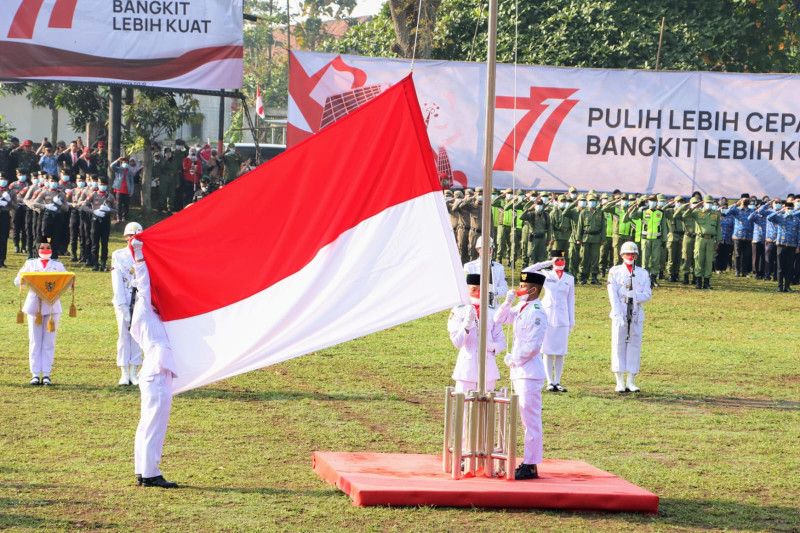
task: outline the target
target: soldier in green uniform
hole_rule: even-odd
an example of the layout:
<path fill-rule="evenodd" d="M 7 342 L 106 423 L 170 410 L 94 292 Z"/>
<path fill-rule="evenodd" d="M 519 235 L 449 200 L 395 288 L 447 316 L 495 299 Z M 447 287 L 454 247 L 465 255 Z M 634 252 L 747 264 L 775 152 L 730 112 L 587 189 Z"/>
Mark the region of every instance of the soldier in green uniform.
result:
<path fill-rule="evenodd" d="M 493 201 L 492 206 L 498 208 L 498 218 L 496 222 L 497 242 L 498 244 L 496 261 L 502 263 L 510 265 L 512 238 L 513 215 L 514 199 L 510 189 L 506 189 Z"/>
<path fill-rule="evenodd" d="M 700 202 L 698 198 L 694 196 L 690 200 L 688 207 L 684 204 L 683 209 L 675 211 L 675 216 L 680 215 L 684 221 L 684 233 L 681 250 L 682 261 L 681 263 L 680 274 L 683 280 L 682 282 L 685 286 L 690 284 L 689 275 L 694 273 L 694 258 L 695 236 L 695 224 L 686 224 L 685 214 L 699 206 Z"/>
<path fill-rule="evenodd" d="M 528 245 L 529 255 L 523 258 L 524 264 L 531 264 L 541 262 L 546 260 L 548 255 L 548 247 L 547 249 L 548 238 L 551 232 L 550 218 L 548 213 L 544 209 L 544 201 L 540 198 L 536 198 L 528 209 L 523 213 L 522 218 L 525 225 L 528 229 Z"/>
<path fill-rule="evenodd" d="M 177 188 L 180 182 L 179 178 L 182 172 L 182 162 L 174 156 L 172 151 L 169 147 L 165 147 L 161 164 L 160 183 L 160 189 L 162 201 L 162 208 L 168 212 L 177 212 L 180 208 L 177 201 Z"/>
<path fill-rule="evenodd" d="M 662 248 L 660 256 L 660 261 L 658 275 L 658 279 L 661 280 L 665 279 L 667 255 L 668 226 L 665 226 L 662 241 Z M 666 210 L 667 204 L 667 200 L 666 196 L 662 194 L 657 194 L 657 208 L 663 212 L 666 221 L 667 215 Z"/>
<path fill-rule="evenodd" d="M 633 223 L 629 220 L 624 220 L 626 212 L 631 205 L 635 200 L 635 196 L 620 194 L 618 197 L 608 202 L 603 208 L 604 213 L 609 214 L 612 220 L 612 260 L 609 267 L 621 263 L 621 247 L 623 243 L 633 240 Z"/>
<path fill-rule="evenodd" d="M 632 212 L 631 216 L 632 220 L 641 220 L 642 228 L 641 234 L 642 262 L 644 267 L 650 274 L 651 287 L 658 286 L 657 279 L 661 266 L 661 255 L 663 251 L 663 243 L 666 239 L 667 227 L 664 212 L 658 208 L 658 200 L 656 195 L 651 195 L 646 201 L 646 205 Z"/>
<path fill-rule="evenodd" d="M 567 215 L 571 221 L 572 228 L 569 240 L 569 248 L 568 255 L 569 259 L 568 268 L 569 270 L 577 279 L 580 268 L 581 254 L 581 247 L 577 240 L 578 230 L 578 219 L 581 213 L 586 207 L 586 200 L 584 195 L 581 194 L 576 196 L 575 204 L 577 207 L 568 211 Z"/>
<path fill-rule="evenodd" d="M 229 143 L 227 151 L 223 154 L 222 158 L 224 165 L 224 182 L 225 184 L 229 183 L 237 178 L 239 174 L 243 160 L 241 156 L 237 151 L 234 143 Z"/>
<path fill-rule="evenodd" d="M 601 242 L 600 253 L 600 267 L 601 275 L 605 276 L 609 268 L 614 265 L 613 250 L 614 223 L 612 213 L 604 208 L 612 203 L 607 193 L 603 193 L 600 198 L 600 208 L 603 212 L 605 223 L 605 235 Z"/>
<path fill-rule="evenodd" d="M 530 238 L 531 228 L 528 222 L 526 222 L 525 215 L 528 211 L 533 209 L 534 200 L 538 197 L 534 191 L 528 191 L 518 203 L 517 217 L 519 218 L 517 225 L 519 233 L 519 246 L 515 249 L 519 250 L 518 257 L 522 259 L 523 265 L 529 264 L 528 259 L 530 255 Z"/>
<path fill-rule="evenodd" d="M 706 194 L 702 208 L 698 208 L 700 204 L 696 202 L 695 207 L 684 211 L 683 219 L 688 224 L 693 224 L 695 236 L 694 258 L 695 289 L 711 289 L 710 278 L 712 274 L 715 249 L 717 244 L 721 238 L 721 215 L 715 209 L 715 204 L 712 196 Z"/>
<path fill-rule="evenodd" d="M 454 191 L 454 199 L 451 210 L 451 215 L 455 215 L 456 219 L 456 241 L 462 264 L 469 261 L 468 250 L 469 224 L 469 214 L 467 205 L 471 200 L 471 193 L 468 189 L 465 194 L 465 191 Z"/>
<path fill-rule="evenodd" d="M 676 196 L 672 201 L 668 203 L 664 210 L 667 224 L 667 260 L 665 268 L 665 274 L 669 276 L 669 281 L 674 282 L 678 281 L 679 272 L 681 261 L 682 243 L 684 235 L 684 222 L 682 216 L 675 216 L 675 212 L 684 205 L 684 199 L 680 196 Z"/>
<path fill-rule="evenodd" d="M 574 211 L 574 204 L 568 201 L 567 196 L 561 195 L 557 197 L 557 202 L 553 202 L 547 210 L 549 215 L 551 231 L 549 237 L 549 249 L 554 250 L 567 250 L 569 247 L 569 243 L 572 231 L 573 220 L 569 215 L 569 211 Z M 569 257 L 566 258 L 567 266 L 569 263 Z"/>
<path fill-rule="evenodd" d="M 581 211 L 578 217 L 577 226 L 576 244 L 581 247 L 580 272 L 580 283 L 585 285 L 591 275 L 591 284 L 599 284 L 598 276 L 599 272 L 599 255 L 600 245 L 605 233 L 605 218 L 603 212 L 598 209 L 598 200 L 596 194 L 588 194 L 586 198 L 587 203 L 586 208 Z"/>
<path fill-rule="evenodd" d="M 469 252 L 470 260 L 475 260 L 478 256 L 476 248 L 477 239 L 482 233 L 482 221 L 483 191 L 482 187 L 477 187 L 474 194 L 466 207 L 469 214 Z"/>

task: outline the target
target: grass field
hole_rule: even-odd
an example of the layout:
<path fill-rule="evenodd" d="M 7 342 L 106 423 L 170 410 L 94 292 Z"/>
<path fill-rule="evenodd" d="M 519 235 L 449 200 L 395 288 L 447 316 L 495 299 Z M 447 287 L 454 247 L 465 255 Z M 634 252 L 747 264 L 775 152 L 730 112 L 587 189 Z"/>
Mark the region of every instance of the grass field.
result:
<path fill-rule="evenodd" d="M 138 488 L 133 484 L 132 443 L 138 416 L 138 389 L 116 387 L 115 335 L 109 274 L 78 270 L 78 318 L 63 318 L 59 333 L 52 389 L 28 387 L 26 327 L 14 323 L 19 299 L 11 282 L 23 256 L 11 254 L 0 280 L 0 529 L 89 529 L 197 531 L 236 530 L 301 531 L 529 531 L 800 530 L 800 346 L 800 295 L 774 293 L 774 285 L 724 276 L 714 279 L 714 291 L 699 291 L 670 284 L 657 290 L 648 308 L 640 395 L 615 396 L 609 366 L 610 331 L 605 287 L 579 287 L 577 319 L 563 380 L 570 393 L 544 397 L 545 457 L 586 460 L 659 494 L 662 509 L 657 516 L 613 514 L 420 508 L 354 508 L 343 494 L 319 480 L 311 469 L 310 454 L 315 450 L 439 453 L 441 440 L 443 387 L 447 386 L 456 354 L 446 334 L 446 312 L 179 396 L 175 399 L 162 467 L 166 476 L 184 487 L 174 491 Z"/>

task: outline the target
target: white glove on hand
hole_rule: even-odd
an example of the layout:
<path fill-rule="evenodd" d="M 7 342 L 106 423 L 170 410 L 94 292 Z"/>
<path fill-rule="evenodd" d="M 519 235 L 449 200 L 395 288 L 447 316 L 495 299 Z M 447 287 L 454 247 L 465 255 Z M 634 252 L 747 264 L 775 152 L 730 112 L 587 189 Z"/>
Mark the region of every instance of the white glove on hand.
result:
<path fill-rule="evenodd" d="M 10 202 L 11 198 L 8 192 L 7 191 L 3 193 L 1 198 L 2 198 L 3 201 Z"/>
<path fill-rule="evenodd" d="M 121 310 L 124 322 L 130 324 L 131 320 L 131 315 L 129 306 L 119 306 L 120 311 Z"/>
<path fill-rule="evenodd" d="M 632 289 L 630 290 L 625 291 L 625 297 L 628 298 L 634 298 L 635 294 L 635 291 Z"/>
<path fill-rule="evenodd" d="M 143 250 L 143 242 L 136 239 L 132 239 L 130 244 L 133 254 L 133 256 L 136 261 L 144 261 Z"/>
<path fill-rule="evenodd" d="M 103 204 L 100 208 L 100 210 L 104 212 L 108 212 L 111 211 L 111 208 L 105 204 Z"/>
<path fill-rule="evenodd" d="M 53 203 L 49 203 L 44 206 L 47 210 L 52 211 L 56 211 L 59 209 Z"/>
<path fill-rule="evenodd" d="M 504 358 L 504 362 L 509 368 L 513 367 L 512 356 L 512 354 L 507 352 Z"/>
<path fill-rule="evenodd" d="M 102 210 L 98 209 L 91 212 L 96 216 L 100 218 L 102 218 L 105 216 L 105 212 Z"/>
<path fill-rule="evenodd" d="M 0 207 L 6 207 L 8 204 L 8 202 L 4 200 L 0 200 Z"/>
<path fill-rule="evenodd" d="M 513 302 L 514 298 L 515 298 L 516 294 L 514 290 L 509 290 L 506 294 L 506 302 Z"/>
<path fill-rule="evenodd" d="M 57 204 L 55 205 L 61 206 L 62 204 L 62 200 L 60 196 L 55 196 L 53 199 L 53 203 Z"/>

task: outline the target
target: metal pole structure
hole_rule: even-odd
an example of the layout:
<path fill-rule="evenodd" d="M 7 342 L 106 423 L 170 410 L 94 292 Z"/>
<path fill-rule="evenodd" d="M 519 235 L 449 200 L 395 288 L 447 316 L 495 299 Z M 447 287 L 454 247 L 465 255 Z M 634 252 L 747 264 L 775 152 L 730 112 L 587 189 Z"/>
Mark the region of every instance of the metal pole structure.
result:
<path fill-rule="evenodd" d="M 662 47 L 663 36 L 665 24 L 665 17 L 662 17 L 660 28 L 659 39 L 657 51 L 656 66 L 656 71 L 660 70 L 660 59 Z"/>
<path fill-rule="evenodd" d="M 113 162 L 120 157 L 121 143 L 121 112 L 122 90 L 121 86 L 111 86 L 111 92 L 109 118 L 109 136 L 107 149 L 109 162 Z M 107 173 L 107 168 L 102 170 Z"/>
<path fill-rule="evenodd" d="M 490 236 L 491 219 L 490 200 L 493 189 L 492 180 L 495 97 L 496 61 L 497 0 L 489 0 L 489 7 L 486 91 L 486 105 L 484 139 L 485 145 L 483 162 L 484 166 L 484 179 L 483 183 L 484 199 L 482 213 L 482 237 L 485 241 L 481 258 L 481 275 L 480 284 L 481 298 L 480 308 L 485 312 L 481 312 L 479 330 L 479 379 L 478 388 L 481 396 L 486 395 L 486 358 L 488 315 L 485 311 L 489 305 L 489 287 L 491 260 L 488 243 Z"/>
<path fill-rule="evenodd" d="M 220 91 L 219 111 L 218 118 L 218 138 L 217 147 L 218 155 L 221 157 L 224 151 L 224 129 L 225 107 L 225 91 L 224 89 Z"/>

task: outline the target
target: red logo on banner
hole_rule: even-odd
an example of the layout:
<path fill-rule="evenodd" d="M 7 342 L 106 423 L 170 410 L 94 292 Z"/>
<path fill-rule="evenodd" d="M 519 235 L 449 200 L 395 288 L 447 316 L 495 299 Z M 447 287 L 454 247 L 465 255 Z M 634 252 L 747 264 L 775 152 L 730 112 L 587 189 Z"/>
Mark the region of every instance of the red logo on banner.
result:
<path fill-rule="evenodd" d="M 44 0 L 23 0 L 18 9 L 11 24 L 7 38 L 24 39 L 32 39 L 35 25 L 43 4 Z M 48 25 L 49 28 L 55 28 L 68 29 L 72 27 L 73 19 L 78 0 L 56 0 L 52 10 Z"/>
<path fill-rule="evenodd" d="M 537 120 L 548 107 L 543 102 L 548 99 L 554 99 L 563 100 L 552 112 L 545 121 L 535 138 L 528 157 L 528 161 L 544 162 L 548 161 L 554 138 L 563 121 L 572 109 L 580 101 L 568 98 L 579 89 L 530 86 L 530 97 L 517 97 L 515 107 L 514 96 L 500 96 L 496 97 L 496 107 L 500 109 L 515 109 L 526 112 L 515 125 L 503 144 L 494 163 L 493 169 L 509 171 L 513 170 L 520 148 Z"/>

